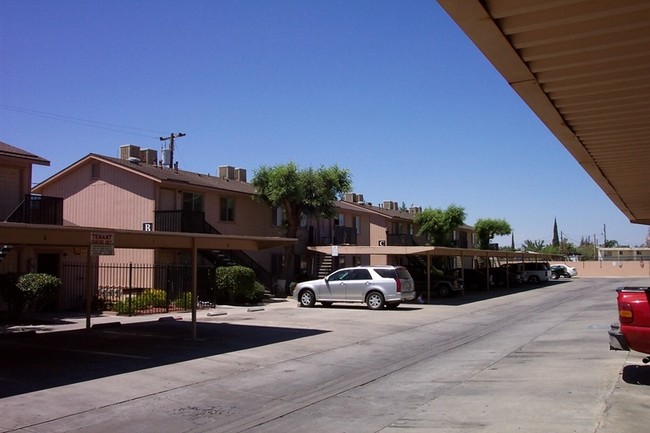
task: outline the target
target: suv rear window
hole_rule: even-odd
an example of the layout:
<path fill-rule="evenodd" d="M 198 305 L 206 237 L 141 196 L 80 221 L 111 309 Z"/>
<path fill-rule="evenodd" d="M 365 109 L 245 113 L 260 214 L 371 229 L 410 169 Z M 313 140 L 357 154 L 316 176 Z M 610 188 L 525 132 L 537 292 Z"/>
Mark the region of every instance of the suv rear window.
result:
<path fill-rule="evenodd" d="M 410 279 L 411 277 L 410 273 L 409 272 L 406 268 L 396 268 L 398 276 L 401 279 Z"/>
<path fill-rule="evenodd" d="M 374 268 L 374 271 L 379 275 L 384 278 L 396 278 L 396 275 L 395 270 L 386 268 Z"/>

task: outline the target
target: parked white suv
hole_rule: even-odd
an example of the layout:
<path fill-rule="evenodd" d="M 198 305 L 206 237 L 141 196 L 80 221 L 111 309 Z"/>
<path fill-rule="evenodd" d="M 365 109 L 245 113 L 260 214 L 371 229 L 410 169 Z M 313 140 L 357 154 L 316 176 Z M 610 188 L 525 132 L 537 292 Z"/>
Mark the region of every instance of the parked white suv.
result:
<path fill-rule="evenodd" d="M 413 279 L 407 269 L 401 266 L 360 266 L 340 269 L 322 279 L 301 282 L 296 285 L 293 296 L 302 307 L 313 307 L 316 302 L 320 302 L 324 306 L 329 306 L 335 302 L 357 302 L 366 303 L 370 309 L 377 310 L 384 307 L 395 308 L 403 301 L 409 301 L 415 299 L 415 287 Z"/>
<path fill-rule="evenodd" d="M 524 281 L 535 284 L 537 283 L 549 281 L 551 276 L 551 272 L 549 264 L 546 262 L 525 262 L 521 263 L 511 263 L 507 265 L 501 265 L 504 266 L 508 266 L 510 271 L 522 273 Z"/>

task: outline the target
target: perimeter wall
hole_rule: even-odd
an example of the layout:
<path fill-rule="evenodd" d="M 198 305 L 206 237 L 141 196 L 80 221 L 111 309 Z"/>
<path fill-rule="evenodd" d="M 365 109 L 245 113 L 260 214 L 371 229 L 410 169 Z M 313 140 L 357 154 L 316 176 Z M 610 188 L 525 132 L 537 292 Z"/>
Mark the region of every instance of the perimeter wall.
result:
<path fill-rule="evenodd" d="M 650 262 L 640 261 L 592 261 L 568 262 L 552 262 L 555 263 L 564 263 L 569 266 L 575 267 L 578 273 L 578 277 L 650 277 Z"/>

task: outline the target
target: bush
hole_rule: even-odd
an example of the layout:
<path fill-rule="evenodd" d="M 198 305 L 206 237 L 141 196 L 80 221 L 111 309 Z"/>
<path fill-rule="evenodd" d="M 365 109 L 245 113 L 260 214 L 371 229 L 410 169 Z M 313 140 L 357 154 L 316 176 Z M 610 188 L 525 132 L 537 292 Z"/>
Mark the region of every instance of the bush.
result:
<path fill-rule="evenodd" d="M 233 266 L 229 267 L 221 267 L 217 269 L 215 275 L 217 303 L 244 304 L 258 303 L 262 301 L 264 294 L 264 287 L 256 281 L 254 272 L 249 268 L 241 266 Z"/>
<path fill-rule="evenodd" d="M 181 308 L 186 310 L 190 310 L 192 307 L 192 293 L 190 292 L 183 292 L 180 296 L 173 301 L 174 305 L 178 308 Z"/>
<path fill-rule="evenodd" d="M 167 307 L 168 304 L 167 299 L 167 295 L 165 291 L 160 289 L 148 289 L 136 296 L 140 308 L 157 307 Z"/>
<path fill-rule="evenodd" d="M 61 279 L 45 273 L 31 273 L 20 276 L 15 286 L 19 289 L 24 301 L 22 310 L 26 312 L 28 316 L 39 311 L 49 303 L 55 300 L 62 285 Z"/>
<path fill-rule="evenodd" d="M 129 299 L 123 300 L 113 303 L 113 311 L 120 315 L 131 315 L 135 313 L 137 309 L 133 301 L 134 299 L 130 300 L 132 301 L 129 305 Z"/>
<path fill-rule="evenodd" d="M 144 310 L 152 307 L 157 308 L 165 308 L 168 306 L 167 295 L 165 291 L 160 289 L 148 289 L 132 297 L 129 301 L 128 296 L 127 298 L 117 302 L 113 306 L 114 311 L 121 315 L 130 315 L 134 314 L 139 310 Z"/>

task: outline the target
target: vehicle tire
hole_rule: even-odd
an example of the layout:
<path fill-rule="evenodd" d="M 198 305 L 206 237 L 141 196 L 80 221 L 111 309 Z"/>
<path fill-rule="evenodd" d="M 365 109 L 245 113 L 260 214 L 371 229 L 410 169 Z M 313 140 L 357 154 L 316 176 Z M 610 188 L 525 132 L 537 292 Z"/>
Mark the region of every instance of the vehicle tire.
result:
<path fill-rule="evenodd" d="M 534 275 L 532 275 L 528 278 L 528 282 L 532 284 L 536 284 L 540 281 L 538 276 Z"/>
<path fill-rule="evenodd" d="M 387 308 L 390 309 L 395 309 L 401 304 L 398 302 L 394 303 L 390 303 L 386 304 Z"/>
<path fill-rule="evenodd" d="M 366 301 L 368 308 L 374 310 L 378 310 L 383 308 L 385 304 L 385 300 L 383 295 L 380 292 L 374 291 L 369 293 L 366 297 Z"/>
<path fill-rule="evenodd" d="M 299 298 L 300 306 L 303 307 L 313 307 L 315 303 L 315 295 L 313 291 L 308 289 L 306 289 L 301 292 L 300 293 Z"/>
<path fill-rule="evenodd" d="M 556 280 L 560 277 L 559 276 L 557 273 L 553 272 L 551 275 L 551 279 Z"/>
<path fill-rule="evenodd" d="M 321 304 L 322 306 L 327 308 L 332 306 L 333 303 L 328 301 L 321 301 Z"/>
<path fill-rule="evenodd" d="M 437 288 L 437 292 L 440 297 L 446 297 L 450 295 L 451 291 L 449 286 L 445 284 L 440 284 Z"/>

